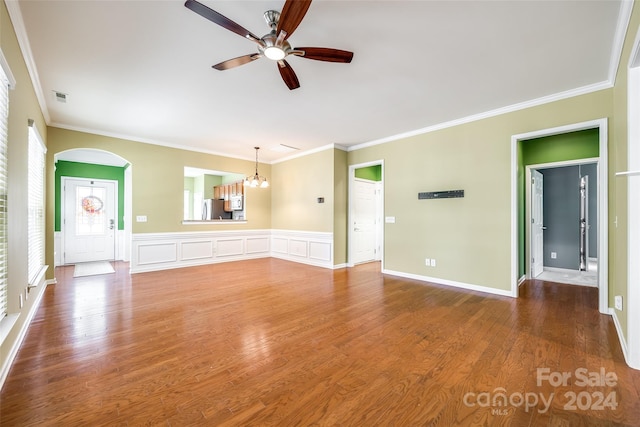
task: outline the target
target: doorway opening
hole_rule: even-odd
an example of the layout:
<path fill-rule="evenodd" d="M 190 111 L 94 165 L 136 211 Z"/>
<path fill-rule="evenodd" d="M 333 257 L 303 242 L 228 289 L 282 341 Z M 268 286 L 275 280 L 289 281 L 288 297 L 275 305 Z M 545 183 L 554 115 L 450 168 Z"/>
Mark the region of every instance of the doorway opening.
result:
<path fill-rule="evenodd" d="M 598 158 L 526 166 L 526 212 L 525 222 L 529 226 L 525 237 L 529 247 L 528 266 L 526 270 L 528 278 L 578 285 L 597 287 L 598 283 L 598 193 L 597 188 Z"/>
<path fill-rule="evenodd" d="M 582 156 L 579 162 L 584 162 L 586 158 L 597 162 L 597 210 L 597 253 L 598 258 L 597 279 L 599 299 L 599 311 L 604 314 L 609 314 L 608 293 L 608 194 L 607 179 L 608 133 L 607 118 L 525 133 L 512 136 L 511 141 L 511 273 L 511 296 L 518 297 L 518 285 L 527 278 L 531 278 L 531 257 L 526 242 L 527 224 L 531 224 L 530 218 L 526 223 L 525 214 L 525 185 L 526 179 L 522 156 L 522 143 L 533 139 L 574 133 L 589 130 L 595 130 L 598 144 L 596 156 Z M 590 181 L 590 187 L 594 189 L 594 183 Z"/>
<path fill-rule="evenodd" d="M 348 222 L 349 226 L 348 233 L 348 265 L 352 267 L 357 264 L 376 261 L 383 261 L 383 215 L 384 209 L 383 160 L 349 166 L 349 209 Z"/>
<path fill-rule="evenodd" d="M 118 155 L 101 150 L 80 148 L 59 152 L 54 155 L 55 168 L 54 191 L 54 266 L 101 260 L 129 261 L 131 246 L 131 206 L 132 196 L 131 185 L 132 169 L 130 163 Z"/>

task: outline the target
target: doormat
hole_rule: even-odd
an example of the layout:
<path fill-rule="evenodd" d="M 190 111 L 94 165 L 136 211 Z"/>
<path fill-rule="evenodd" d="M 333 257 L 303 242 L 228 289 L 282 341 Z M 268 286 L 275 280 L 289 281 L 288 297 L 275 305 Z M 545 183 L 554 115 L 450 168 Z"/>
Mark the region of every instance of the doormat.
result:
<path fill-rule="evenodd" d="M 100 261 L 96 262 L 88 262 L 75 264 L 74 275 L 72 276 L 77 277 L 88 276 L 105 274 L 114 273 L 115 271 L 111 263 L 107 261 Z"/>

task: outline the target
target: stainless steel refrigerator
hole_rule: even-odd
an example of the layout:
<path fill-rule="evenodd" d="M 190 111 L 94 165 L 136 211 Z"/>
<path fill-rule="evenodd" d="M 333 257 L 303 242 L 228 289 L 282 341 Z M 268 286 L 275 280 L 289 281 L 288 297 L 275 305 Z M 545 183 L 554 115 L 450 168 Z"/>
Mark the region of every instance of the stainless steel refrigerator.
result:
<path fill-rule="evenodd" d="M 232 213 L 224 211 L 224 200 L 212 199 L 205 199 L 203 203 L 202 214 L 202 220 L 223 219 L 232 219 Z"/>

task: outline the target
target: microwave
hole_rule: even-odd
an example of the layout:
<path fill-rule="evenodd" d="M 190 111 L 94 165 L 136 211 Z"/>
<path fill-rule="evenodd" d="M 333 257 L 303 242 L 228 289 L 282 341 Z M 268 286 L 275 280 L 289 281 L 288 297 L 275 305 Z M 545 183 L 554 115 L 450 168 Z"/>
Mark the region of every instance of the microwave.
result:
<path fill-rule="evenodd" d="M 230 202 L 231 210 L 235 211 L 238 210 L 243 210 L 243 199 L 242 195 L 236 195 L 230 197 Z"/>

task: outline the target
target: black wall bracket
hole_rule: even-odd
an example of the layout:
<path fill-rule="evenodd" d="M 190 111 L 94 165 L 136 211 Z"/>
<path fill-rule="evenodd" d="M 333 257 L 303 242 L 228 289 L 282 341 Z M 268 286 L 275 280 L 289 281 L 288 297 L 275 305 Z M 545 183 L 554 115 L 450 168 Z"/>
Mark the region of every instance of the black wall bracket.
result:
<path fill-rule="evenodd" d="M 448 190 L 446 191 L 426 192 L 422 192 L 418 193 L 418 199 L 433 199 L 456 198 L 464 198 L 464 190 Z"/>

